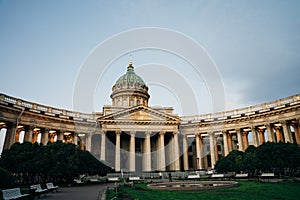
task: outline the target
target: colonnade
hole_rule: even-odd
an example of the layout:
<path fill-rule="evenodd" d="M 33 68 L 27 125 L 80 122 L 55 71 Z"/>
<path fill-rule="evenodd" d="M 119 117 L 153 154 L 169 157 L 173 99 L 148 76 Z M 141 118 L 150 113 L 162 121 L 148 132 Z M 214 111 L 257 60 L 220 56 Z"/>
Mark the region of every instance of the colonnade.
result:
<path fill-rule="evenodd" d="M 4 142 L 3 149 L 9 149 L 11 146 L 13 144 L 20 141 L 20 137 L 22 133 L 23 132 L 24 132 L 23 141 L 21 141 L 21 142 L 25 141 L 35 143 L 37 142 L 46 145 L 50 142 L 61 141 L 68 143 L 73 143 L 77 145 L 80 145 L 83 150 L 84 146 L 84 142 L 83 139 L 79 137 L 77 133 L 65 131 L 66 130 L 58 130 L 47 128 L 42 128 L 33 126 L 23 125 L 17 125 L 16 123 L 8 122 L 1 122 L 0 127 L 0 132 L 2 129 L 6 129 L 6 132 Z M 40 134 L 40 140 L 38 140 L 39 136 Z"/>
<path fill-rule="evenodd" d="M 203 133 L 199 132 L 194 134 L 195 146 L 195 152 L 196 166 L 193 167 L 196 169 L 204 169 L 204 157 L 205 157 L 203 149 L 203 141 L 204 137 L 209 137 L 209 154 L 211 162 L 211 168 L 214 168 L 215 163 L 219 158 L 219 153 L 223 156 L 227 156 L 231 151 L 236 149 L 240 151 L 245 151 L 249 146 L 249 132 L 252 136 L 250 143 L 256 147 L 262 144 L 266 141 L 280 143 L 278 142 L 292 143 L 296 143 L 300 146 L 300 123 L 299 119 L 293 119 L 293 120 L 274 122 L 276 123 L 267 123 L 251 127 L 232 129 L 226 130 L 222 130 L 210 133 L 204 132 Z M 184 170 L 189 170 L 190 168 L 188 163 L 187 138 L 187 134 L 183 138 L 183 162 Z M 222 146 L 222 151 L 220 152 L 217 147 L 219 141 L 219 146 Z M 293 128 L 293 133 L 291 128 L 291 127 Z M 234 142 L 233 137 L 235 140 Z"/>
<path fill-rule="evenodd" d="M 158 132 L 144 131 L 131 131 L 125 132 L 118 130 L 117 131 L 101 130 L 100 153 L 100 160 L 106 161 L 114 165 L 115 171 L 120 171 L 123 169 L 133 172 L 138 170 L 137 167 L 142 166 L 141 170 L 145 172 L 157 170 L 161 171 L 172 170 L 180 170 L 179 149 L 178 132 L 168 132 L 162 131 Z M 113 157 L 109 156 L 113 153 L 114 155 Z M 139 161 L 138 158 L 142 158 Z M 126 159 L 124 162 L 124 157 Z"/>

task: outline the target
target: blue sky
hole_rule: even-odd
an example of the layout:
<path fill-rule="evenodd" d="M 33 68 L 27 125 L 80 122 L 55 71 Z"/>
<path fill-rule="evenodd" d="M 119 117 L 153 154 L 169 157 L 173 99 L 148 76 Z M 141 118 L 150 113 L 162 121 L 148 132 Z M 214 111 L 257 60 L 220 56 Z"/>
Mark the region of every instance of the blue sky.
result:
<path fill-rule="evenodd" d="M 55 107 L 73 110 L 73 92 L 76 79 L 83 63 L 93 50 L 101 43 L 112 36 L 128 30 L 146 27 L 154 27 L 165 28 L 180 32 L 196 41 L 206 50 L 218 69 L 224 85 L 226 98 L 225 109 L 232 109 L 267 102 L 299 93 L 300 61 L 299 55 L 300 49 L 300 1 L 240 1 L 236 0 L 222 1 L 135 1 L 63 0 L 46 0 L 42 1 L 34 0 L 0 0 L 0 64 L 2 75 L 0 82 L 0 92 L 9 95 L 31 101 Z M 81 110 L 85 112 L 101 111 L 104 104 L 110 104 L 111 87 L 118 78 L 125 73 L 127 64 L 129 60 L 129 54 L 122 55 L 112 62 L 105 79 L 100 80 L 94 95 L 95 103 L 92 110 Z M 147 49 L 133 52 L 133 60 L 137 70 L 150 63 L 156 63 L 165 65 L 179 73 L 188 73 L 190 66 L 180 58 L 165 52 Z M 178 114 L 192 115 L 199 112 L 183 112 L 180 103 L 175 94 L 156 84 L 150 84 L 150 105 L 173 106 Z M 210 94 L 202 80 L 190 74 L 190 81 L 200 100 L 200 112 L 205 113 L 212 111 L 209 105 Z"/>

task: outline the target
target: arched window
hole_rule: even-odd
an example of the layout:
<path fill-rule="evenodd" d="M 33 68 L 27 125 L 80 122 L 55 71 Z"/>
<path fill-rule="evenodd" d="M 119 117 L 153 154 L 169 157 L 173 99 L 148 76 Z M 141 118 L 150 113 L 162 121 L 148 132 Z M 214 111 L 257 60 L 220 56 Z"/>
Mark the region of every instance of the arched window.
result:
<path fill-rule="evenodd" d="M 140 104 L 140 100 L 137 100 L 137 106 L 141 105 Z"/>
<path fill-rule="evenodd" d="M 127 100 L 125 100 L 127 99 L 123 100 L 123 106 L 129 106 L 127 104 Z"/>
<path fill-rule="evenodd" d="M 134 100 L 131 99 L 130 102 L 130 106 L 134 106 Z"/>

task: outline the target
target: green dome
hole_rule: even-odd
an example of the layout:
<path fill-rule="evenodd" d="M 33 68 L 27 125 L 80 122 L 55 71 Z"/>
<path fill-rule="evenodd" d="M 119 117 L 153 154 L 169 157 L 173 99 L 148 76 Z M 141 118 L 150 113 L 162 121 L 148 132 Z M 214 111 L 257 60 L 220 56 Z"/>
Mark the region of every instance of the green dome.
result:
<path fill-rule="evenodd" d="M 127 70 L 126 74 L 123 75 L 117 80 L 115 85 L 126 83 L 138 83 L 142 85 L 146 85 L 145 84 L 141 77 L 137 75 L 134 71 L 134 68 L 133 67 L 131 62 L 127 68 Z"/>

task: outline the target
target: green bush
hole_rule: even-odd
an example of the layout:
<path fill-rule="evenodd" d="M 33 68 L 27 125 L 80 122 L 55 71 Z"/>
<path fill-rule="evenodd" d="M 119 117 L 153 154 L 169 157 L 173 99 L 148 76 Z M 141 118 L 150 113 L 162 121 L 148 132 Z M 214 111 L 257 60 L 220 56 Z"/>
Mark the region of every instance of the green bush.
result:
<path fill-rule="evenodd" d="M 0 167 L 0 188 L 3 189 L 9 188 L 13 186 L 14 184 L 14 177 L 6 170 Z"/>

